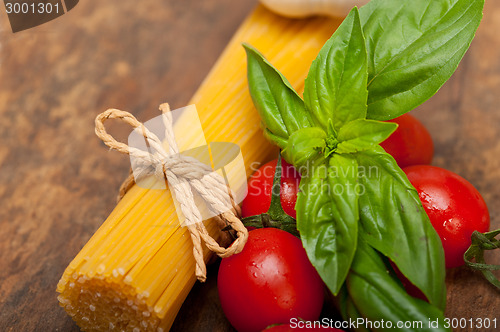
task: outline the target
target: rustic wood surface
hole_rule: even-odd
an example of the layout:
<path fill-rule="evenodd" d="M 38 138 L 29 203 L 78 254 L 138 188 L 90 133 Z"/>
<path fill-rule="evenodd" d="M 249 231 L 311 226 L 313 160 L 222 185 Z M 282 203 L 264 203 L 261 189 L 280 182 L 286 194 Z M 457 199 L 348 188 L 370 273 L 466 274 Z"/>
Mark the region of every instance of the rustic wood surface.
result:
<path fill-rule="evenodd" d="M 7 17 L 0 4 L 0 195 L 0 331 L 76 331 L 80 330 L 57 304 L 55 287 L 65 268 L 114 207 L 117 189 L 128 171 L 128 160 L 117 153 L 110 153 L 94 135 L 93 121 L 96 114 L 110 107 L 128 110 L 144 122 L 156 115 L 158 104 L 167 100 L 175 108 L 186 104 L 240 23 L 255 5 L 256 0 L 174 1 L 132 0 L 108 1 L 83 0 L 68 14 L 38 27 L 14 34 L 9 29 Z M 484 18 L 472 46 L 452 79 L 430 100 L 413 113 L 430 129 L 436 145 L 435 165 L 445 167 L 465 177 L 479 189 L 491 210 L 492 228 L 500 228 L 500 14 L 500 1 L 489 0 L 486 5 Z M 448 273 L 448 317 L 499 319 L 500 294 L 478 275 L 462 267 Z M 232 331 L 218 305 L 216 287 L 216 266 L 212 266 L 207 284 L 196 284 L 173 326 L 174 331 Z M 113 133 L 123 138 L 127 136 L 126 128 L 112 126 Z M 487 255 L 490 261 L 500 264 L 500 253 Z"/>

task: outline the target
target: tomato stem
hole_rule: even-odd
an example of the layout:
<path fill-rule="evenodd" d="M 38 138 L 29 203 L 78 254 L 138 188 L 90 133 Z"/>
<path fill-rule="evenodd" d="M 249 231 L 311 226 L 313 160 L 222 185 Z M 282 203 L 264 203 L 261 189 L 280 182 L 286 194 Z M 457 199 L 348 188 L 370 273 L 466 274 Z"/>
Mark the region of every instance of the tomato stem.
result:
<path fill-rule="evenodd" d="M 247 217 L 242 219 L 243 224 L 247 227 L 265 228 L 270 227 L 278 228 L 288 232 L 296 236 L 300 236 L 296 228 L 296 220 L 292 217 L 285 213 L 281 204 L 281 199 L 280 195 L 281 187 L 281 178 L 282 170 L 281 153 L 279 153 L 273 181 L 271 199 L 270 207 L 267 212 L 257 215 Z"/>
<path fill-rule="evenodd" d="M 494 239 L 500 233 L 500 229 L 491 232 L 483 233 L 476 231 L 474 231 L 471 237 L 472 243 L 464 255 L 464 260 L 467 266 L 475 270 L 480 271 L 489 282 L 500 289 L 500 280 L 491 271 L 500 270 L 500 265 L 488 264 L 485 262 L 484 255 L 484 250 L 492 250 L 500 248 L 500 240 Z"/>

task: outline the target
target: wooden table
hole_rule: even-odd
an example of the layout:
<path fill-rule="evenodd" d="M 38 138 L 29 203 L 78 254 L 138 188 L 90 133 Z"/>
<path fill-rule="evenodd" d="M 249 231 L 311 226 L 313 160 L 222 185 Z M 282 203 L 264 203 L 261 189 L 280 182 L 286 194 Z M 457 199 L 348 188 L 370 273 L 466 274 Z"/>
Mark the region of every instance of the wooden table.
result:
<path fill-rule="evenodd" d="M 127 158 L 107 150 L 94 134 L 93 120 L 98 113 L 112 106 L 133 112 L 142 122 L 156 116 L 158 104 L 167 100 L 174 108 L 185 106 L 238 26 L 255 5 L 255 0 L 174 1 L 132 0 L 110 1 L 87 0 L 81 2 L 66 15 L 33 29 L 13 34 L 1 5 L 0 20 L 0 196 L 0 331 L 79 331 L 77 327 L 57 304 L 55 287 L 66 266 L 113 209 L 117 190 L 129 167 Z M 445 167 L 465 177 L 479 189 L 491 210 L 492 228 L 500 228 L 500 21 L 500 2 L 489 0 L 486 5 L 484 18 L 473 44 L 456 73 L 438 94 L 413 113 L 430 129 L 436 146 L 435 165 Z M 461 267 L 448 273 L 448 317 L 467 318 L 499 318 L 500 294 L 477 274 Z M 207 284 L 196 284 L 172 329 L 176 331 L 231 331 L 219 307 L 215 285 L 216 267 L 212 267 Z M 126 137 L 128 128 L 111 125 L 111 131 L 122 139 Z M 500 253 L 487 255 L 491 262 L 500 263 Z"/>

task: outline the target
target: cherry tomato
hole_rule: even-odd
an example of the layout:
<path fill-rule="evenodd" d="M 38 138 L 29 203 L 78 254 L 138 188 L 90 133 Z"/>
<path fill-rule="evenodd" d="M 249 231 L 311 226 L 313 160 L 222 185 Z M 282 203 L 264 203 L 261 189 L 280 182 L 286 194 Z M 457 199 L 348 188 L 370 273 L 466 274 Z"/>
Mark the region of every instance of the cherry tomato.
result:
<path fill-rule="evenodd" d="M 424 301 L 428 301 L 426 297 L 421 290 L 407 279 L 399 269 L 396 265 L 396 264 L 391 261 L 390 262 L 390 263 L 396 275 L 401 282 L 407 293 L 412 296 L 420 299 Z"/>
<path fill-rule="evenodd" d="M 434 151 L 434 147 L 432 139 L 428 131 L 421 122 L 410 114 L 405 114 L 390 121 L 398 124 L 399 125 L 395 132 L 390 137 L 380 144 L 385 150 L 385 151 L 393 156 L 400 167 L 404 167 L 413 165 L 428 164 L 432 161 Z"/>
<path fill-rule="evenodd" d="M 265 164 L 256 171 L 251 177 L 248 183 L 248 193 L 242 204 L 242 216 L 247 217 L 267 212 L 270 207 L 273 181 L 277 163 L 276 159 Z M 282 170 L 280 196 L 282 206 L 284 211 L 293 218 L 296 218 L 296 214 L 295 207 L 300 180 L 300 175 L 294 167 L 282 159 Z"/>
<path fill-rule="evenodd" d="M 441 239 L 445 254 L 446 268 L 456 267 L 464 264 L 463 255 L 471 243 L 472 231 L 487 232 L 490 224 L 490 216 L 485 202 L 478 191 L 467 181 L 453 172 L 437 167 L 425 165 L 408 167 L 403 169 L 413 186 L 417 189 L 421 202 L 433 225 Z"/>
<path fill-rule="evenodd" d="M 218 291 L 222 308 L 231 324 L 240 332 L 260 331 L 273 324 L 289 323 L 291 318 L 300 318 L 306 320 L 317 320 L 320 314 L 324 297 L 324 288 L 323 283 L 316 271 L 309 261 L 301 243 L 300 239 L 284 231 L 274 228 L 264 228 L 250 231 L 248 240 L 242 252 L 238 254 L 222 259 L 218 275 Z"/>

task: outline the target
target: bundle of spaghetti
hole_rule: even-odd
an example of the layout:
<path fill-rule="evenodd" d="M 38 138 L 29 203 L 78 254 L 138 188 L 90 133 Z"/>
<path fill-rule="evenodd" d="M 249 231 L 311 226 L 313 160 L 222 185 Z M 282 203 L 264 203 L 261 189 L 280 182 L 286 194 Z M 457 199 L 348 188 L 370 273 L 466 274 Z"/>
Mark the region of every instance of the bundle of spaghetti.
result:
<path fill-rule="evenodd" d="M 195 282 L 195 262 L 192 252 L 193 247 L 187 228 L 180 226 L 171 194 L 169 190 L 148 189 L 134 185 L 117 205 L 110 215 L 66 269 L 57 287 L 59 303 L 84 331 L 165 331 L 169 330 L 182 304 Z M 248 176 L 257 163 L 261 163 L 275 157 L 277 152 L 264 138 L 260 125 L 260 118 L 252 103 L 248 90 L 246 75 L 246 59 L 241 43 L 246 42 L 258 48 L 289 80 L 296 89 L 301 91 L 308 68 L 324 43 L 331 35 L 340 22 L 334 19 L 318 18 L 295 20 L 278 17 L 259 5 L 250 15 L 238 30 L 191 101 L 196 105 L 207 141 L 232 142 L 240 146 Z M 221 239 L 220 227 L 214 219 L 203 221 L 210 234 L 217 240 Z M 212 254 L 205 247 L 204 256 L 206 262 Z"/>

